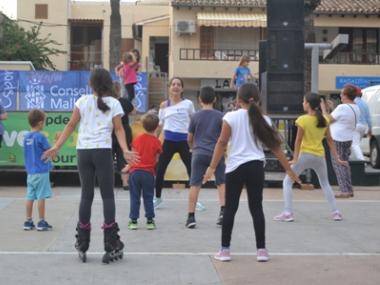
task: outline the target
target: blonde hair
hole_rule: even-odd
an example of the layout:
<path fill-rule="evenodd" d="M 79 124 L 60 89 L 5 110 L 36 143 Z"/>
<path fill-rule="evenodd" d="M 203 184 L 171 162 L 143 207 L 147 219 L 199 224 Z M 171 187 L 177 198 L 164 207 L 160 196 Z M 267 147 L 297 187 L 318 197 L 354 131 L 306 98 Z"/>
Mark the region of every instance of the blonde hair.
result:
<path fill-rule="evenodd" d="M 241 56 L 239 64 L 240 67 L 241 65 L 242 67 L 243 63 L 248 62 L 249 64 L 250 60 L 250 57 L 246 55 L 242 55 L 244 56 Z"/>
<path fill-rule="evenodd" d="M 124 52 L 122 57 L 122 61 L 126 64 L 127 64 L 131 62 L 136 62 L 136 55 L 135 57 L 134 53 L 130 52 Z"/>

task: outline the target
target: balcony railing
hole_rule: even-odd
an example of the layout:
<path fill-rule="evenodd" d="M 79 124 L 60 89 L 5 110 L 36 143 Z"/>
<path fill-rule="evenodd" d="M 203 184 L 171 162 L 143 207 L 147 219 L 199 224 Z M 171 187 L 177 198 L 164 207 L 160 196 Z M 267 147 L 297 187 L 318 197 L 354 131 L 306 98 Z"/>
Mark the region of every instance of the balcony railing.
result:
<path fill-rule="evenodd" d="M 373 65 L 380 64 L 380 54 L 372 53 L 367 53 L 347 52 L 338 52 L 333 58 L 326 60 L 321 59 L 321 63 L 330 64 L 356 64 Z"/>
<path fill-rule="evenodd" d="M 235 49 L 204 49 L 184 48 L 180 48 L 180 60 L 194 60 L 217 61 L 239 61 L 241 56 L 246 55 L 250 57 L 251 61 L 259 61 L 259 50 Z"/>

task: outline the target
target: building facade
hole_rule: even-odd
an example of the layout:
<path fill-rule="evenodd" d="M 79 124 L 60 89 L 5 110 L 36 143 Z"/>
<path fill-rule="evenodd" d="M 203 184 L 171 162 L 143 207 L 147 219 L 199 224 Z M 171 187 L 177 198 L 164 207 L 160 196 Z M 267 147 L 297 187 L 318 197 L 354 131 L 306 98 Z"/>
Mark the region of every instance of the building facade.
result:
<path fill-rule="evenodd" d="M 157 0 L 155 1 L 138 1 L 133 4 L 122 3 L 120 10 L 122 18 L 122 51 L 136 47 L 142 51 L 142 71 L 159 71 L 184 78 L 186 93 L 191 97 L 196 95 L 202 85 L 212 85 L 222 94 L 233 94 L 233 90 L 229 89 L 229 81 L 241 55 L 246 54 L 251 58 L 250 69 L 258 76 L 259 40 L 266 40 L 266 0 L 238 0 L 234 1 L 220 0 Z M 339 34 L 349 34 L 349 44 L 326 61 L 320 56 L 319 75 L 319 89 L 321 93 L 328 94 L 337 93 L 343 83 L 350 79 L 371 84 L 380 78 L 380 0 L 375 0 L 322 0 L 320 5 L 314 12 L 315 16 L 314 23 L 317 43 L 329 43 Z M 18 22 L 27 28 L 33 23 L 43 22 L 43 34 L 50 34 L 53 39 L 60 43 L 62 49 L 68 53 L 52 59 L 59 70 L 88 69 L 99 64 L 109 69 L 110 2 L 86 2 L 63 0 L 18 0 Z"/>
<path fill-rule="evenodd" d="M 88 69 L 99 65 L 109 68 L 109 57 L 110 43 L 109 39 L 110 31 L 110 19 L 111 9 L 109 1 L 99 2 L 84 2 L 72 0 L 17 0 L 17 20 L 20 25 L 27 29 L 32 25 L 42 23 L 41 35 L 45 36 L 49 34 L 51 38 L 60 44 L 60 49 L 66 51 L 66 55 L 59 55 L 52 59 L 58 70 L 79 70 Z M 122 24 L 122 41 L 121 52 L 136 48 L 141 49 L 141 39 L 138 39 L 138 34 L 133 24 L 151 18 L 169 15 L 169 8 L 168 1 L 157 1 L 136 1 L 136 3 L 128 3 L 122 2 L 120 8 Z M 162 26 L 162 30 L 167 30 L 167 26 Z"/>

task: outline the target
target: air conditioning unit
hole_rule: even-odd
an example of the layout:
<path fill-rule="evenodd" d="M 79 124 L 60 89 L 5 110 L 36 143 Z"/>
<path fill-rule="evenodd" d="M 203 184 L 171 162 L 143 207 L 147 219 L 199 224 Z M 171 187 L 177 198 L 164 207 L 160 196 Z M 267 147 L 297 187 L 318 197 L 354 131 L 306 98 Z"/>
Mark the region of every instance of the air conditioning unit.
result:
<path fill-rule="evenodd" d="M 195 33 L 195 21 L 189 20 L 179 20 L 181 21 L 176 21 L 175 30 L 176 33 L 181 34 L 190 34 Z"/>

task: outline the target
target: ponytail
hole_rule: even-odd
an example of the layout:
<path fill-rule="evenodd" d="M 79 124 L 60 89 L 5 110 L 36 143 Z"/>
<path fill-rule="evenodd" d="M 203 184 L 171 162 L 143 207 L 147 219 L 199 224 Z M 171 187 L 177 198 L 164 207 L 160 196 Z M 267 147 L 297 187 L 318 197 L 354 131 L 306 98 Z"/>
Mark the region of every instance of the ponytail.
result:
<path fill-rule="evenodd" d="M 325 117 L 324 117 L 320 108 L 319 106 L 316 110 L 315 108 L 317 118 L 318 120 L 317 124 L 317 128 L 323 128 L 327 127 L 327 123 Z"/>
<path fill-rule="evenodd" d="M 256 145 L 258 140 L 264 144 L 264 145 L 270 149 L 274 149 L 278 148 L 281 144 L 281 140 L 279 135 L 277 131 L 271 126 L 267 122 L 262 114 L 261 110 L 255 102 L 251 102 L 248 111 L 248 113 L 254 136 Z"/>
<path fill-rule="evenodd" d="M 305 99 L 308 104 L 309 103 L 311 109 L 315 111 L 316 112 L 317 120 L 317 128 L 323 128 L 327 127 L 327 122 L 325 118 L 322 113 L 322 111 L 320 105 L 321 101 L 318 95 L 313 93 L 310 93 L 305 96 Z"/>
<path fill-rule="evenodd" d="M 102 96 L 98 95 L 97 100 L 97 105 L 98 109 L 99 109 L 104 113 L 109 110 L 110 110 L 109 106 L 103 101 Z"/>
<path fill-rule="evenodd" d="M 273 127 L 268 124 L 263 115 L 261 109 L 258 105 L 259 101 L 259 92 L 257 86 L 251 83 L 246 83 L 239 88 L 238 95 L 239 99 L 244 102 L 249 104 L 248 114 L 254 137 L 255 143 L 257 144 L 259 140 L 263 144 L 270 149 L 274 149 L 278 148 L 281 144 L 281 139 L 279 134 Z"/>
<path fill-rule="evenodd" d="M 108 96 L 112 96 L 112 89 L 113 85 L 111 76 L 108 71 L 102 68 L 94 69 L 91 73 L 90 80 L 90 84 L 97 96 L 97 107 L 104 113 L 111 109 L 110 108 L 103 100 L 102 97 Z"/>

